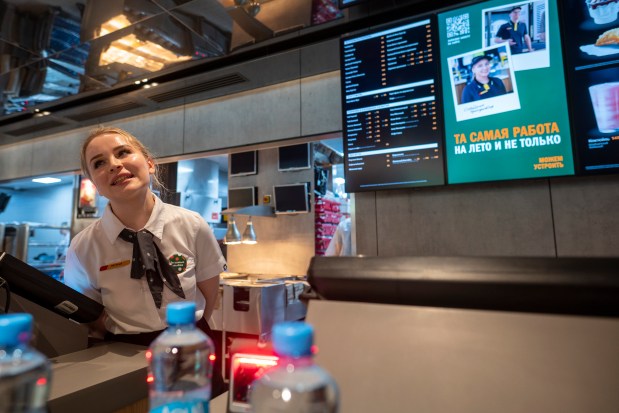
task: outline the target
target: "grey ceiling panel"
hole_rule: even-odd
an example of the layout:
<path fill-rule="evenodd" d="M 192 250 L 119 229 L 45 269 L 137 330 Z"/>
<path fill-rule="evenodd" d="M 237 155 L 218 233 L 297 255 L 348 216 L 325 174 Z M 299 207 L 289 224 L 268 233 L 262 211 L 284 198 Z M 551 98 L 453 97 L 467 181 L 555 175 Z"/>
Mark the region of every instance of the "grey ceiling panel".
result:
<path fill-rule="evenodd" d="M 65 123 L 55 120 L 50 119 L 50 120 L 45 121 L 27 126 L 12 130 L 5 131 L 4 133 L 14 136 L 22 136 L 60 126 L 65 125 Z"/>
<path fill-rule="evenodd" d="M 121 103 L 108 106 L 100 107 L 100 108 L 88 111 L 81 111 L 71 115 L 66 115 L 66 117 L 72 120 L 79 122 L 91 120 L 115 114 L 143 107 L 143 105 L 130 101 Z"/>
<path fill-rule="evenodd" d="M 174 99 L 182 98 L 187 96 L 237 84 L 248 82 L 248 79 L 237 73 L 233 73 L 203 82 L 175 89 L 165 92 L 151 95 L 146 97 L 159 103 Z"/>

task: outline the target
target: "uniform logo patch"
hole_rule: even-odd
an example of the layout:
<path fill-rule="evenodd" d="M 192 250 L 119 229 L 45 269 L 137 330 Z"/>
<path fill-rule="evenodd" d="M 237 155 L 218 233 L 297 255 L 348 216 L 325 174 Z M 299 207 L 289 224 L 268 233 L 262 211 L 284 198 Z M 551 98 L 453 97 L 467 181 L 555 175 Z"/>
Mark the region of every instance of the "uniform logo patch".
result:
<path fill-rule="evenodd" d="M 187 257 L 181 254 L 173 254 L 173 255 L 169 257 L 169 263 L 174 270 L 179 274 L 183 272 L 187 269 Z"/>

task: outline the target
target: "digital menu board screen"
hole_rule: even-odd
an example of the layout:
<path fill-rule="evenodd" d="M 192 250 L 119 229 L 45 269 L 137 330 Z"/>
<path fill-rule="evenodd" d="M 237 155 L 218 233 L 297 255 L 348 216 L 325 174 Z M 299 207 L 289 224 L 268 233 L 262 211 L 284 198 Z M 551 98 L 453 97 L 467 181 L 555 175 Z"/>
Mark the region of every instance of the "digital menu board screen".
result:
<path fill-rule="evenodd" d="M 515 3 L 503 0 L 493 0 L 479 3 L 439 14 L 438 20 L 441 54 L 441 70 L 443 82 L 445 133 L 445 147 L 448 183 L 460 183 L 569 175 L 574 173 L 572 147 L 566 99 L 565 84 L 556 0 L 539 0 Z"/>
<path fill-rule="evenodd" d="M 435 42 L 435 24 L 430 18 L 391 25 L 341 39 L 341 65 L 343 110 L 346 192 L 352 192 L 444 184 L 444 175 L 442 137 L 442 122 L 440 118 L 440 95 L 438 85 L 438 52 Z"/>
<path fill-rule="evenodd" d="M 569 90 L 573 116 L 572 123 L 575 143 L 577 172 L 581 174 L 609 173 L 619 171 L 619 0 L 565 0 L 563 6 L 564 38 L 567 73 L 570 86 Z"/>

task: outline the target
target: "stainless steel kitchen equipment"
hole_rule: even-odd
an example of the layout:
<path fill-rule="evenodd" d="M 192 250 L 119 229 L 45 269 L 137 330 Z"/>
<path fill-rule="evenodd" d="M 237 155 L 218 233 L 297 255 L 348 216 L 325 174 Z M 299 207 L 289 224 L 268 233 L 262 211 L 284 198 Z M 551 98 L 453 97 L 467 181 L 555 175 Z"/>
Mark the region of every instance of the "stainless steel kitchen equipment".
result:
<path fill-rule="evenodd" d="M 306 304 L 300 300 L 300 296 L 309 285 L 304 281 L 294 276 L 238 275 L 233 274 L 231 277 L 223 276 L 221 284 L 221 308 L 217 304 L 210 322 L 211 327 L 216 329 L 217 325 L 221 323 L 223 355 L 223 370 L 226 379 L 231 355 L 230 350 L 234 348 L 234 342 L 238 339 L 249 340 L 257 346 L 266 345 L 270 340 L 270 336 L 273 325 L 278 322 L 299 320 L 304 318 L 306 313 Z"/>
<path fill-rule="evenodd" d="M 285 320 L 286 300 L 285 285 L 282 281 L 269 283 L 255 283 L 248 280 L 228 280 L 223 287 L 223 302 L 224 320 L 223 324 L 225 332 L 233 332 L 257 335 L 261 338 L 267 337 L 274 323 Z"/>

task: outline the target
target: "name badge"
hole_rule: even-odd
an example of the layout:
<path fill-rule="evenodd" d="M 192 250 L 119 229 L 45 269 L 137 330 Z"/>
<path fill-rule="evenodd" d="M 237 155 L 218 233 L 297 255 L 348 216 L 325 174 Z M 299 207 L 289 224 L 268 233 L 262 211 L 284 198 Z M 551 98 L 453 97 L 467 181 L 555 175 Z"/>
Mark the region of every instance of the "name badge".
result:
<path fill-rule="evenodd" d="M 131 262 L 131 260 L 126 260 L 118 262 L 109 264 L 101 266 L 99 270 L 100 271 L 104 271 L 122 267 L 129 265 Z"/>

